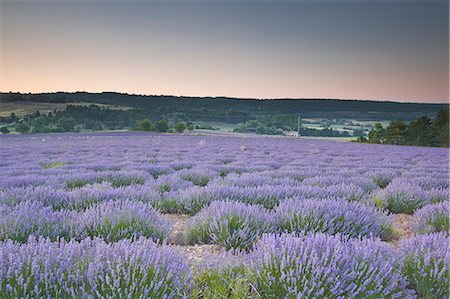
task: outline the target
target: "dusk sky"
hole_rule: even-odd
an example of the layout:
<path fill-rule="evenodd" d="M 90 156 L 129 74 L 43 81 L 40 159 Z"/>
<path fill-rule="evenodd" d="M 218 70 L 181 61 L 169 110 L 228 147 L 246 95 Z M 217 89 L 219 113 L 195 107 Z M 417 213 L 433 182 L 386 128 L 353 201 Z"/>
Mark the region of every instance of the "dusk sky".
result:
<path fill-rule="evenodd" d="M 448 72 L 449 62 L 449 1 L 426 0 L 422 1 L 331 1 L 220 1 L 116 2 L 98 1 L 94 3 L 82 2 L 2 1 L 1 6 L 1 91 L 29 92 L 80 91 L 100 92 L 109 91 L 154 95 L 221 96 L 261 98 L 328 98 L 385 100 L 419 102 L 447 102 L 449 98 Z"/>

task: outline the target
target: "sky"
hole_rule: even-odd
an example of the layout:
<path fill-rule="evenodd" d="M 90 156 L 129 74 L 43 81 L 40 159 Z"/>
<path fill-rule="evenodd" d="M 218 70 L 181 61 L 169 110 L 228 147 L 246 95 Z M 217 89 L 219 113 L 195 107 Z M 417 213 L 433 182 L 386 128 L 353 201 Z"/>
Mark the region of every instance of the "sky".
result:
<path fill-rule="evenodd" d="M 151 95 L 220 96 L 247 98 L 324 98 L 386 100 L 409 102 L 449 102 L 449 0 L 343 1 L 254 1 L 96 1 L 92 2 L 70 1 L 1 1 L 0 90 L 4 92 L 109 91 Z"/>

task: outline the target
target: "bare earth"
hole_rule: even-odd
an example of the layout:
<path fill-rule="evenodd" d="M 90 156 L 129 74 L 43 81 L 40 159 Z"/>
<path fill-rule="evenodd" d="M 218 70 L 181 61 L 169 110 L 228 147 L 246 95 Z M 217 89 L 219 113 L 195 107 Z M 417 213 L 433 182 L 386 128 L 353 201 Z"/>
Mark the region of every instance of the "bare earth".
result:
<path fill-rule="evenodd" d="M 186 235 L 190 221 L 193 216 L 181 214 L 165 214 L 164 216 L 171 220 L 173 224 L 172 231 L 168 239 L 168 244 L 175 250 L 182 255 L 187 257 L 191 263 L 195 266 L 202 262 L 209 256 L 214 255 L 218 255 L 224 252 L 224 250 L 220 245 L 214 244 L 192 245 L 188 245 L 186 241 Z M 413 216 L 408 214 L 395 214 L 395 220 L 394 224 L 400 234 L 399 239 L 388 242 L 390 244 L 395 247 L 398 247 L 400 239 L 409 238 L 413 237 L 414 233 L 410 230 L 410 224 Z"/>
<path fill-rule="evenodd" d="M 214 244 L 192 245 L 188 245 L 186 242 L 186 235 L 188 228 L 189 222 L 192 216 L 180 214 L 165 214 L 164 216 L 171 220 L 173 224 L 172 231 L 168 239 L 168 242 L 175 251 L 184 256 L 192 263 L 194 267 L 203 261 L 209 256 L 214 255 L 218 255 L 224 252 L 224 250 L 220 245 Z"/>
<path fill-rule="evenodd" d="M 413 215 L 405 214 L 399 213 L 401 214 L 395 214 L 395 219 L 394 224 L 395 226 L 398 230 L 400 234 L 399 239 L 391 241 L 390 243 L 395 247 L 398 247 L 400 239 L 408 239 L 414 236 L 414 233 L 411 231 L 410 226 Z"/>

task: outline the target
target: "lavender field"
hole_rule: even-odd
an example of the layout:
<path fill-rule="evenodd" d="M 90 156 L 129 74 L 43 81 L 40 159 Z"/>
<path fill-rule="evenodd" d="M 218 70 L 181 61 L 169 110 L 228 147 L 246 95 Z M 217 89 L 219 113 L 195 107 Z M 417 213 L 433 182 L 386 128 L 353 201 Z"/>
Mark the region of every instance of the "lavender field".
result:
<path fill-rule="evenodd" d="M 296 138 L 165 135 L 141 133 L 98 133 L 94 134 L 56 134 L 0 136 L 0 298 L 449 298 L 449 234 L 449 149 L 363 144 Z"/>

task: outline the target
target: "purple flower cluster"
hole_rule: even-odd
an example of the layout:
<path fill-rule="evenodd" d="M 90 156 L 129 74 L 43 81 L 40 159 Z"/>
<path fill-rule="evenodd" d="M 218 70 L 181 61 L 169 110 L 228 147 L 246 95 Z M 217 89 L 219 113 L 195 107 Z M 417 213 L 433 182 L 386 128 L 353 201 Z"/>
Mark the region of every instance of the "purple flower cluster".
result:
<path fill-rule="evenodd" d="M 403 259 L 403 266 L 402 271 L 404 276 L 407 277 L 409 283 L 422 298 L 449 298 L 450 294 L 449 288 L 450 266 L 450 237 L 445 233 L 434 233 L 426 235 L 419 235 L 411 239 L 405 239 L 400 241 L 400 252 Z"/>
<path fill-rule="evenodd" d="M 115 242 L 124 239 L 136 239 L 140 237 L 146 237 L 158 242 L 163 241 L 168 235 L 171 229 L 171 222 L 147 204 L 131 201 L 108 201 L 95 206 L 83 212 L 77 217 L 76 221 L 78 225 L 74 232 L 75 239 L 82 239 L 86 237 L 101 237 L 107 242 Z"/>
<path fill-rule="evenodd" d="M 265 298 L 408 298 L 413 298 L 413 291 L 406 289 L 407 283 L 398 266 L 398 256 L 389 246 L 379 241 L 370 239 L 352 239 L 348 240 L 338 235 L 332 236 L 325 234 L 320 234 L 304 236 L 295 236 L 287 234 L 279 235 L 265 235 L 256 243 L 254 251 L 248 257 L 252 275 L 257 291 Z"/>
<path fill-rule="evenodd" d="M 264 233 L 271 231 L 272 227 L 268 212 L 262 207 L 237 202 L 225 201 L 216 201 L 196 215 L 192 220 L 189 229 L 187 238 L 189 243 L 208 243 L 213 242 L 221 245 L 228 249 L 250 249 L 258 237 Z"/>
<path fill-rule="evenodd" d="M 424 190 L 418 185 L 414 184 L 410 181 L 403 178 L 401 179 L 394 179 L 386 188 L 375 193 L 373 197 L 376 204 L 385 208 L 394 213 L 404 213 L 411 214 L 420 209 L 428 204 L 441 202 L 449 199 L 449 189 L 436 189 Z"/>
<path fill-rule="evenodd" d="M 14 207 L 4 206 L 0 206 L 0 241 L 7 240 L 13 240 L 19 242 L 26 242 L 29 236 L 42 236 L 55 240 L 66 237 L 66 239 L 70 237 L 71 229 L 71 221 L 75 218 L 72 213 L 65 211 L 53 211 L 50 207 L 46 207 L 38 202 L 23 202 Z"/>
<path fill-rule="evenodd" d="M 51 242 L 45 239 L 38 239 L 31 238 L 28 242 L 22 245 L 9 241 L 0 244 L 0 298 L 155 298 L 167 298 L 182 297 L 187 295 L 192 282 L 191 271 L 186 263 L 166 246 L 157 246 L 150 240 L 143 238 L 132 243 L 128 240 L 123 240 L 109 245 L 100 239 L 86 239 L 79 242 Z"/>
<path fill-rule="evenodd" d="M 437 232 L 443 232 L 450 233 L 450 203 L 447 201 L 441 203 L 428 205 L 419 210 L 414 214 L 413 219 L 411 225 L 413 231 L 417 233 L 422 234 Z"/>
<path fill-rule="evenodd" d="M 368 236 L 378 236 L 384 239 L 391 239 L 394 231 L 393 224 L 394 219 L 385 212 L 379 210 L 374 207 L 355 202 L 350 202 L 343 200 L 307 200 L 298 198 L 284 201 L 274 210 L 274 223 L 278 231 L 283 232 L 295 233 L 304 232 L 322 232 L 334 235 L 338 233 L 344 234 L 351 237 Z"/>

